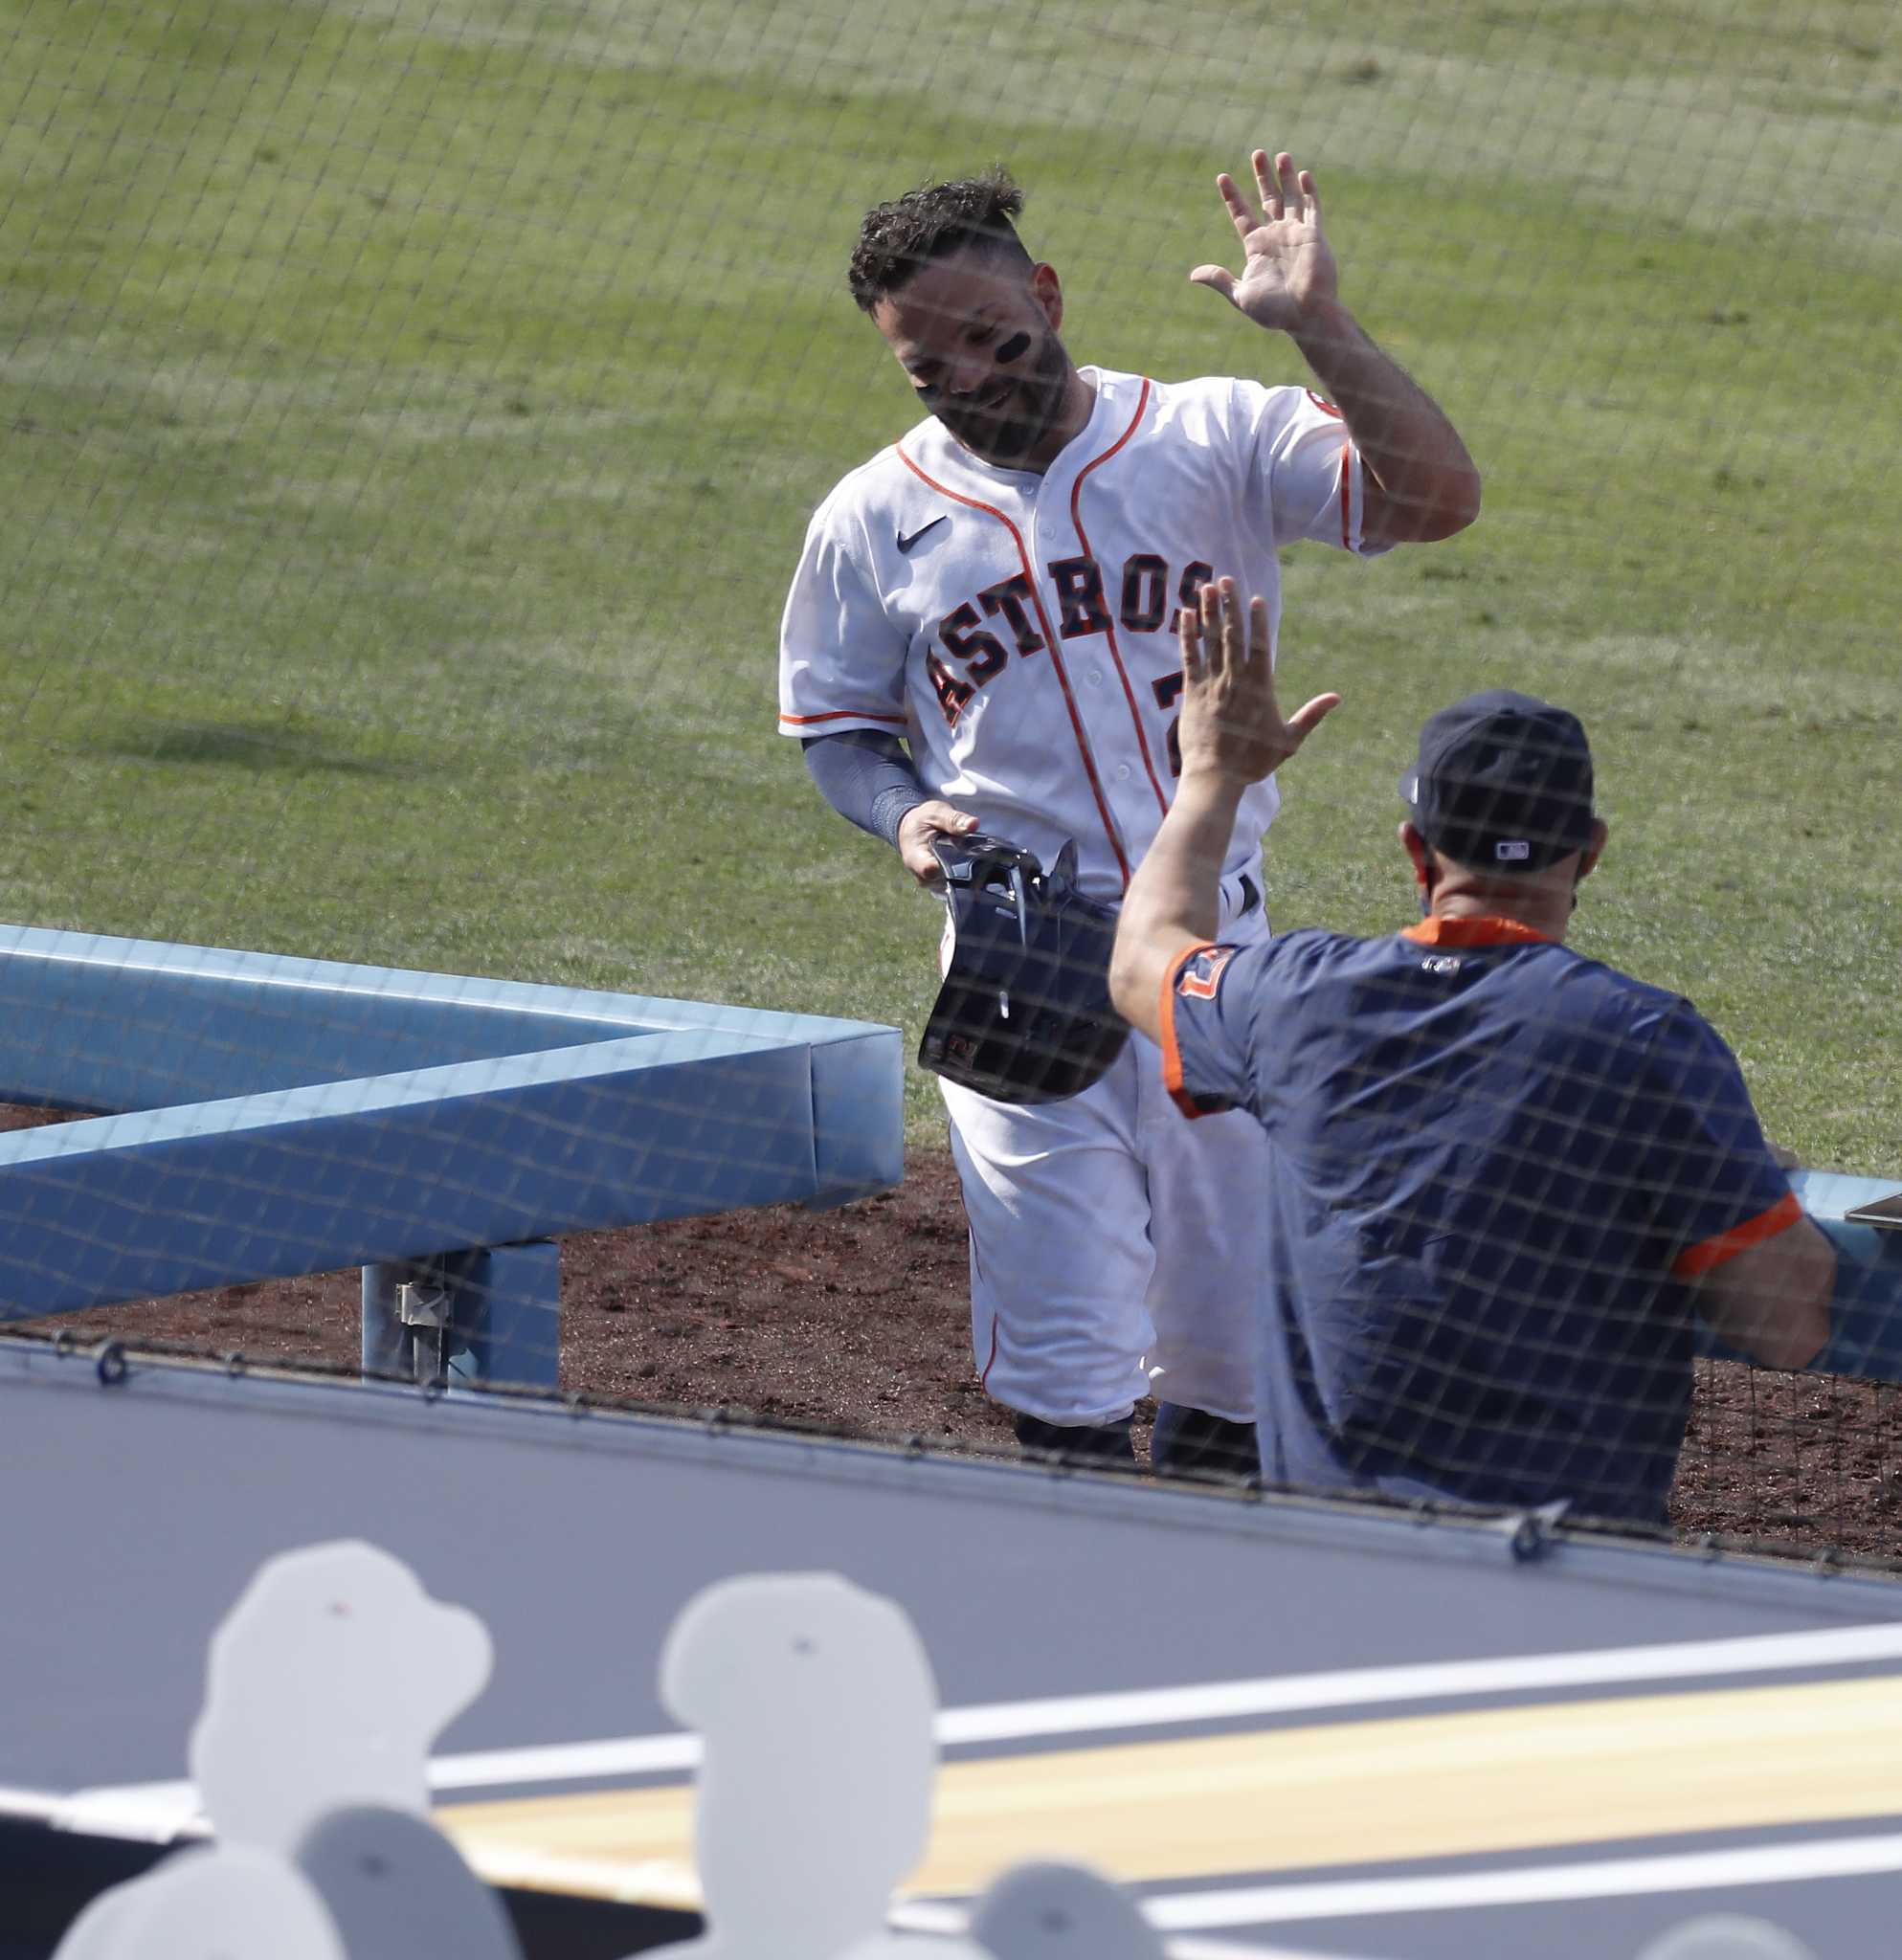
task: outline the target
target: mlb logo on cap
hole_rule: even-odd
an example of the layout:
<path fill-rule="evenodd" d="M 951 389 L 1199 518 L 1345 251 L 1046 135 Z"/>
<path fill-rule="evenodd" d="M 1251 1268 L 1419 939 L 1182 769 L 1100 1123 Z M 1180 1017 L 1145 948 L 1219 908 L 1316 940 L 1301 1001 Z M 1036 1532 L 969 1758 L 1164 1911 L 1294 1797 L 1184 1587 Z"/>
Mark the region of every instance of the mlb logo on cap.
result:
<path fill-rule="evenodd" d="M 1570 712 L 1511 690 L 1492 690 L 1471 696 L 1431 717 L 1421 729 L 1417 758 L 1402 780 L 1402 792 L 1420 835 L 1436 850 L 1465 865 L 1492 865 L 1515 872 L 1536 872 L 1589 845 L 1593 832 L 1593 769 L 1584 729 Z"/>

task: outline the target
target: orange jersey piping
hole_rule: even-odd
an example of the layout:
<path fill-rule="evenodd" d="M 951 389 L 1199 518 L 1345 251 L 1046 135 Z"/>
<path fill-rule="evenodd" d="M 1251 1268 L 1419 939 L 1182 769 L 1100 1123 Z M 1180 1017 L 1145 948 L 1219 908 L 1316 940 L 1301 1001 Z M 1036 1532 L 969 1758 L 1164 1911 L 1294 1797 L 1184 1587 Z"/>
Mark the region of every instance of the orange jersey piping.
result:
<path fill-rule="evenodd" d="M 1164 1087 L 1178 1109 L 1192 1121 L 1211 1112 L 1201 1109 L 1183 1088 L 1181 1062 L 1174 1020 L 1176 991 L 1182 969 L 1191 958 L 1214 949 L 1215 942 L 1194 942 L 1184 947 L 1166 966 L 1161 985 L 1158 1013 L 1158 1044 L 1161 1050 Z"/>
<path fill-rule="evenodd" d="M 1414 943 L 1432 946 L 1477 947 L 1505 944 L 1552 943 L 1549 936 L 1513 920 L 1498 916 L 1450 917 L 1435 916 L 1403 929 L 1400 935 Z"/>
<path fill-rule="evenodd" d="M 863 710 L 840 710 L 813 715 L 792 715 L 781 712 L 779 722 L 784 725 L 802 726 L 841 720 L 856 720 L 874 721 L 902 728 L 909 726 L 908 717 Z"/>
<path fill-rule="evenodd" d="M 1696 1279 L 1740 1254 L 1777 1236 L 1802 1217 L 1802 1209 L 1794 1192 L 1787 1192 L 1778 1203 L 1757 1215 L 1683 1251 L 1671 1266 L 1671 1276 L 1681 1280 Z"/>

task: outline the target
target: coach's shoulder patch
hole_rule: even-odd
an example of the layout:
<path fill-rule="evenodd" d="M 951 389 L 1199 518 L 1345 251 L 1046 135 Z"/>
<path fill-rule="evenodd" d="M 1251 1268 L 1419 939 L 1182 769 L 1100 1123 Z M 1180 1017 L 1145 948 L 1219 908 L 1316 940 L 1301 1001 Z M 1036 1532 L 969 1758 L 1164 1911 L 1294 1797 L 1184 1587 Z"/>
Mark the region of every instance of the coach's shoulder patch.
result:
<path fill-rule="evenodd" d="M 1209 1000 L 1216 998 L 1223 972 L 1239 949 L 1232 946 L 1213 946 L 1199 948 L 1185 959 L 1178 970 L 1176 981 L 1176 993 L 1188 998 Z"/>

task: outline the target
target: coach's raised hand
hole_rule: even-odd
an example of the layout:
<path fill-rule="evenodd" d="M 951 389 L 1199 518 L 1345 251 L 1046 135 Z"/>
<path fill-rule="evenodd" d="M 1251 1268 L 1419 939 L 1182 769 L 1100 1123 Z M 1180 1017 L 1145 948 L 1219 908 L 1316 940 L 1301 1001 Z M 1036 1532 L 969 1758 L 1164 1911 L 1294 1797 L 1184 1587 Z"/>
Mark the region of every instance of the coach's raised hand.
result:
<path fill-rule="evenodd" d="M 1245 603 L 1234 580 L 1226 577 L 1202 586 L 1199 611 L 1185 609 L 1179 627 L 1185 679 L 1178 730 L 1184 789 L 1193 778 L 1207 777 L 1239 789 L 1274 773 L 1340 702 L 1338 694 L 1326 693 L 1309 700 L 1290 718 L 1283 719 L 1275 693 L 1267 603 L 1259 594 Z"/>
<path fill-rule="evenodd" d="M 1252 153 L 1251 165 L 1259 199 L 1259 212 L 1226 171 L 1218 175 L 1217 186 L 1242 246 L 1243 263 L 1240 278 L 1220 264 L 1200 264 L 1190 273 L 1191 281 L 1213 288 L 1251 321 L 1265 328 L 1293 332 L 1339 297 L 1335 258 L 1324 234 L 1315 181 L 1309 170 L 1296 170 L 1288 152 L 1270 157 L 1260 148 Z"/>
<path fill-rule="evenodd" d="M 1337 694 L 1319 695 L 1285 720 L 1275 699 L 1267 606 L 1263 598 L 1244 600 L 1233 577 L 1203 586 L 1198 609 L 1186 609 L 1179 627 L 1185 684 L 1178 731 L 1183 768 L 1175 797 L 1125 896 L 1111 962 L 1110 991 L 1116 1010 L 1152 1039 L 1161 1038 L 1160 983 L 1189 946 L 1213 941 L 1220 920 L 1220 889 L 1239 810 L 1249 785 L 1274 772 L 1340 702 Z"/>

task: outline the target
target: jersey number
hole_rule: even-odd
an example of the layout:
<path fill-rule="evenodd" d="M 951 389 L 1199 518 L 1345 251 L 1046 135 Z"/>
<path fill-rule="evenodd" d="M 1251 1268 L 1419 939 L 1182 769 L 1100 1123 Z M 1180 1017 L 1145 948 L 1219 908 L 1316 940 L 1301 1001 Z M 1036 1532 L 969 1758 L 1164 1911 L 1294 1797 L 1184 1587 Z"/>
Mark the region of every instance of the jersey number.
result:
<path fill-rule="evenodd" d="M 1158 705 L 1166 712 L 1176 704 L 1183 691 L 1185 677 L 1180 669 L 1171 674 L 1157 679 L 1152 684 L 1153 694 Z M 1178 712 L 1171 718 L 1167 726 L 1167 749 L 1172 776 L 1179 778 L 1182 772 Z"/>

